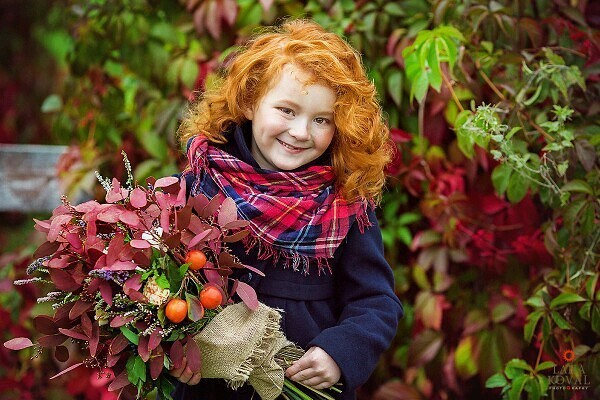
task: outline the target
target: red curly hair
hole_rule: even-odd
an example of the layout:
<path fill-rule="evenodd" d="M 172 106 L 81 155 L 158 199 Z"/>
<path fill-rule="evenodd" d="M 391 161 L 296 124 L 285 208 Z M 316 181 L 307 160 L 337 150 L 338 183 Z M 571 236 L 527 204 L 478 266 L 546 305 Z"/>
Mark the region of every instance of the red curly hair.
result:
<path fill-rule="evenodd" d="M 336 176 L 336 188 L 348 200 L 363 198 L 379 200 L 385 182 L 384 167 L 390 160 L 392 148 L 389 144 L 389 131 L 383 120 L 381 108 L 376 99 L 376 91 L 372 82 L 367 78 L 359 53 L 338 36 L 325 30 L 315 22 L 304 20 L 290 20 L 278 27 L 262 33 L 248 43 L 232 60 L 225 76 L 215 88 L 205 93 L 198 102 L 191 105 L 178 131 L 182 143 L 186 143 L 189 138 L 200 133 L 208 137 L 209 141 L 216 143 L 225 143 L 223 133 L 235 125 L 246 121 L 243 111 L 256 105 L 276 82 L 285 64 L 292 64 L 313 75 L 314 79 L 332 88 L 337 94 L 334 110 L 335 135 L 331 145 L 332 163 Z"/>

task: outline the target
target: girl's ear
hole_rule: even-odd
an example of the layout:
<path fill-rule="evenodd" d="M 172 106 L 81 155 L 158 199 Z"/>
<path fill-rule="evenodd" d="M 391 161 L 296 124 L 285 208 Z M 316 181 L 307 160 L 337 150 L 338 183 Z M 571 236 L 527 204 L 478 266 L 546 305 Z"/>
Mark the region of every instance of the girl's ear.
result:
<path fill-rule="evenodd" d="M 244 107 L 243 109 L 243 113 L 247 120 L 251 121 L 253 118 L 253 111 L 251 107 Z"/>

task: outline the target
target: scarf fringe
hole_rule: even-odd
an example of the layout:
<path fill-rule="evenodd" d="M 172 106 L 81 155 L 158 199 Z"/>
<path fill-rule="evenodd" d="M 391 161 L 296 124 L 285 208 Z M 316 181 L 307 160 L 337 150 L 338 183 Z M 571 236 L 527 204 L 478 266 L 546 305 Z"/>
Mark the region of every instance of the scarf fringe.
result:
<path fill-rule="evenodd" d="M 258 260 L 272 259 L 273 264 L 277 265 L 280 259 L 283 263 L 284 268 L 291 268 L 295 271 L 300 271 L 306 275 L 309 275 L 311 264 L 316 262 L 318 275 L 325 272 L 332 273 L 331 267 L 329 263 L 330 258 L 322 257 L 311 257 L 297 253 L 292 253 L 288 251 L 278 249 L 251 234 L 242 239 L 246 252 L 249 253 L 255 246 L 258 250 Z"/>

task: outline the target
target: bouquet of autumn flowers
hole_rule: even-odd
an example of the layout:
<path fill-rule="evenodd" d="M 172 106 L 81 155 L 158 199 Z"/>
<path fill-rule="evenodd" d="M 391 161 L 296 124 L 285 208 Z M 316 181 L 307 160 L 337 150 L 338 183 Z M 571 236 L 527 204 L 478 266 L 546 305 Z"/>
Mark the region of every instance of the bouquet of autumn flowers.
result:
<path fill-rule="evenodd" d="M 79 345 L 83 360 L 56 374 L 52 379 L 81 366 L 98 369 L 99 374 L 114 374 L 108 390 L 119 391 L 119 398 L 142 398 L 155 388 L 161 398 L 170 399 L 174 386 L 166 371 L 181 366 L 185 354 L 188 367 L 206 378 L 224 378 L 234 388 L 250 382 L 263 399 L 275 399 L 280 393 L 289 398 L 332 398 L 329 394 L 285 381 L 282 371 L 304 353 L 287 340 L 279 330 L 280 313 L 258 302 L 255 291 L 251 286 L 232 277 L 234 269 L 248 269 L 263 276 L 261 271 L 240 263 L 226 245 L 243 239 L 247 235 L 246 222 L 237 218 L 237 209 L 233 200 L 217 196 L 210 200 L 203 195 L 187 198 L 185 180 L 172 177 L 146 179 L 147 186 L 134 185 L 129 162 L 124 156 L 128 179 L 124 188 L 116 178 L 111 181 L 97 176 L 107 192 L 105 203 L 90 201 L 77 205 L 70 204 L 65 196 L 48 221 L 35 220 L 35 229 L 46 234 L 46 241 L 36 251 L 27 272 L 33 278 L 14 283 L 40 282 L 49 284 L 53 289 L 38 302 L 51 301 L 55 312 L 53 316 L 41 315 L 34 318 L 34 326 L 41 335 L 35 344 L 28 338 L 15 338 L 4 343 L 8 349 L 18 350 L 33 346 L 36 353 L 50 347 L 59 361 L 69 360 L 69 350 L 64 344 L 69 340 Z"/>

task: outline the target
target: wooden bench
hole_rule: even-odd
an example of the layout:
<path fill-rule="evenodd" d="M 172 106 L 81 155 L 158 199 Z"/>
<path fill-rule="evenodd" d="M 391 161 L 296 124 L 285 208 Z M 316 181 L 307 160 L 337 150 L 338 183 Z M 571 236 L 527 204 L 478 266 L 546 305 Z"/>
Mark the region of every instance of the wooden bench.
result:
<path fill-rule="evenodd" d="M 60 203 L 60 197 L 62 193 L 56 174 L 56 165 L 60 156 L 67 151 L 67 146 L 43 145 L 17 145 L 0 143 L 0 212 L 50 212 Z"/>

